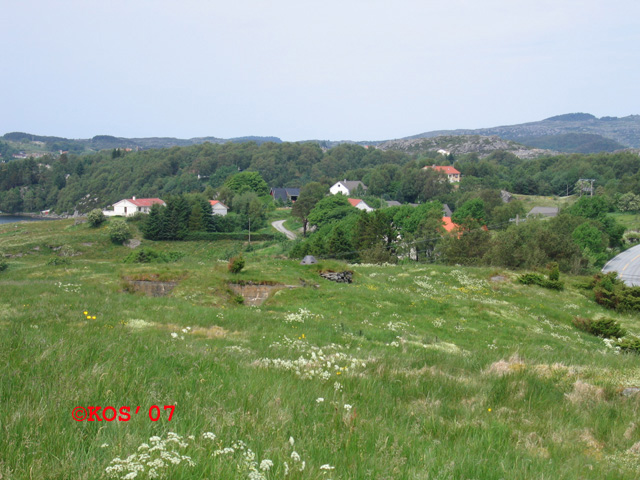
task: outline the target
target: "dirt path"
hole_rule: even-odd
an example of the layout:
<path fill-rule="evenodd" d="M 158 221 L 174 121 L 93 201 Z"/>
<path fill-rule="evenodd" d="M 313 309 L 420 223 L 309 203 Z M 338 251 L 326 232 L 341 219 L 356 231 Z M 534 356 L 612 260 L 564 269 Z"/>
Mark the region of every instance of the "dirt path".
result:
<path fill-rule="evenodd" d="M 289 240 L 295 240 L 298 236 L 293 232 L 285 228 L 284 225 L 285 220 L 280 220 L 278 221 L 272 222 L 271 224 L 274 228 L 280 232 L 285 234 Z"/>

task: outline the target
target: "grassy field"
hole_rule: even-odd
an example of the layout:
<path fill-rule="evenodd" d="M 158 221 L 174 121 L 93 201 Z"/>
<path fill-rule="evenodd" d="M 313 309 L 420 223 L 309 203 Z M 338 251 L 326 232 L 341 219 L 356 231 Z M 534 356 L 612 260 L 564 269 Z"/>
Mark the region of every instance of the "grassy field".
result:
<path fill-rule="evenodd" d="M 526 195 L 514 194 L 513 197 L 523 202 L 528 213 L 532 208 L 537 206 L 542 207 L 558 207 L 560 210 L 571 205 L 576 202 L 579 197 L 576 195 L 566 197 L 548 196 Z"/>
<path fill-rule="evenodd" d="M 624 387 L 640 386 L 640 368 L 637 356 L 619 354 L 600 339 L 574 329 L 572 317 L 614 317 L 633 334 L 640 334 L 638 318 L 605 311 L 576 286 L 585 279 L 563 277 L 569 287 L 563 293 L 518 285 L 512 272 L 415 264 L 398 266 L 348 265 L 333 261 L 306 267 L 285 258 L 282 244 L 274 243 L 245 253 L 246 268 L 238 275 L 228 273 L 226 259 L 243 247 L 231 242 L 142 242 L 145 247 L 185 254 L 181 261 L 165 264 L 123 264 L 128 248 L 110 244 L 105 227 L 95 229 L 63 221 L 0 225 L 0 251 L 11 255 L 0 282 L 0 479 L 85 479 L 114 478 L 225 479 L 637 479 L 640 468 L 640 395 L 621 395 Z M 254 307 L 238 304 L 229 282 L 293 285 L 299 288 L 277 288 L 263 305 Z M 149 297 L 131 291 L 128 280 L 173 280 L 178 284 L 168 297 Z M 326 269 L 354 271 L 354 284 L 336 284 L 317 275 Z M 75 421 L 71 414 L 78 407 L 99 407 L 100 421 Z M 62 251 L 69 263 L 52 265 Z"/>
<path fill-rule="evenodd" d="M 617 212 L 615 213 L 610 213 L 609 216 L 613 217 L 618 223 L 624 226 L 626 230 L 640 230 L 640 214 L 626 213 L 621 213 Z"/>

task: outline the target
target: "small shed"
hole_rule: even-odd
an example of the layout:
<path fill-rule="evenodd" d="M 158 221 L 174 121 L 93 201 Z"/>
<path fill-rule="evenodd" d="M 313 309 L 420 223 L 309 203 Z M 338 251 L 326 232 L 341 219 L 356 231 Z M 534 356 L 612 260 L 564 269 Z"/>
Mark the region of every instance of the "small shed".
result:
<path fill-rule="evenodd" d="M 318 262 L 317 261 L 315 257 L 311 255 L 306 255 L 300 263 L 302 265 L 308 265 L 315 264 Z"/>

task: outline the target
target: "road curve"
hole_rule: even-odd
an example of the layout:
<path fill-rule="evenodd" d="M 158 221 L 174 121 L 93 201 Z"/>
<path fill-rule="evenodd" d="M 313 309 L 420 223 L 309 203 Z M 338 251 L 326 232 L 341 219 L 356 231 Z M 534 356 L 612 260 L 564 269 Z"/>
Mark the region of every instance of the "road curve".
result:
<path fill-rule="evenodd" d="M 275 221 L 270 224 L 274 227 L 274 228 L 280 232 L 285 234 L 289 240 L 295 240 L 298 236 L 293 232 L 285 228 L 284 225 L 285 220 L 278 220 L 280 221 Z"/>
<path fill-rule="evenodd" d="M 603 267 L 602 272 L 607 273 L 613 271 L 618 272 L 618 277 L 624 281 L 629 286 L 640 286 L 640 244 L 623 252 L 612 259 Z"/>

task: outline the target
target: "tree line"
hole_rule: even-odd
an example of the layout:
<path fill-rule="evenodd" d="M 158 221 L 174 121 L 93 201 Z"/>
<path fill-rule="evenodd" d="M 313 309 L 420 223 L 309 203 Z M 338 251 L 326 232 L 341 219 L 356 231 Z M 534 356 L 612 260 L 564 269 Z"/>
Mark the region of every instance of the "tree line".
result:
<path fill-rule="evenodd" d="M 341 179 L 361 180 L 369 187 L 367 193 L 372 198 L 412 203 L 439 201 L 454 208 L 465 202 L 464 196 L 484 190 L 507 190 L 513 193 L 545 195 L 562 195 L 576 193 L 575 183 L 581 178 L 594 178 L 597 192 L 614 200 L 629 192 L 640 196 L 640 156 L 630 152 L 584 155 L 562 155 L 531 160 L 522 160 L 507 152 L 495 152 L 484 159 L 470 153 L 456 158 L 429 153 L 418 157 L 395 151 L 384 151 L 345 143 L 325 151 L 317 143 L 248 143 L 206 144 L 136 152 L 118 151 L 116 155 L 108 150 L 86 155 L 64 154 L 58 158 L 48 157 L 0 162 L 0 210 L 7 212 L 34 211 L 50 209 L 58 213 L 87 212 L 96 207 L 103 208 L 124 198 L 139 197 L 164 197 L 174 194 L 203 193 L 210 198 L 219 192 L 229 178 L 240 172 L 257 171 L 269 187 L 301 187 L 312 182 L 330 185 Z M 437 171 L 422 168 L 435 163 L 443 165 L 452 163 L 463 175 L 459 188 L 454 189 Z"/>

